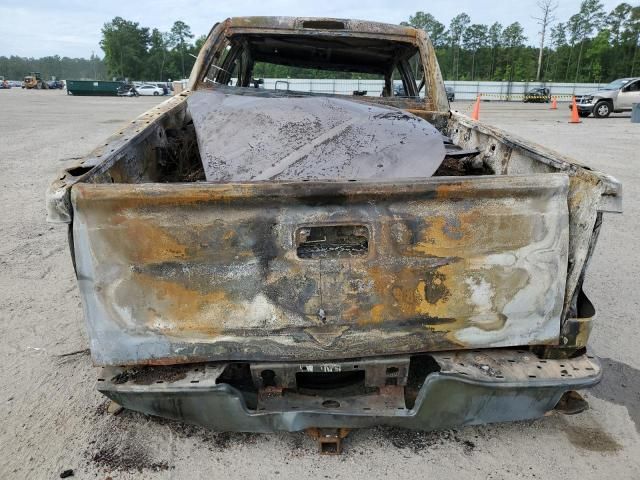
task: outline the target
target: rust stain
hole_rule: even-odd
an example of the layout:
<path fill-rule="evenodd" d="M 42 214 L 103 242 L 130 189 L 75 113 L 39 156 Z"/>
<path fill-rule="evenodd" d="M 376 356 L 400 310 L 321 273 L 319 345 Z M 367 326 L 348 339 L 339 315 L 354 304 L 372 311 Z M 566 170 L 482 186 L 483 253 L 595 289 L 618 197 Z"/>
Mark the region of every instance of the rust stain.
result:
<path fill-rule="evenodd" d="M 221 290 L 206 292 L 190 289 L 181 284 L 160 279 L 142 274 L 134 274 L 132 279 L 139 288 L 146 293 L 143 299 L 145 305 L 156 305 L 164 307 L 157 310 L 147 306 L 146 324 L 149 328 L 159 330 L 168 335 L 180 336 L 203 335 L 210 337 L 218 336 L 224 328 L 225 312 L 237 310 L 241 307 L 228 299 L 227 293 Z M 130 298 L 129 302 L 134 304 L 135 300 Z"/>
<path fill-rule="evenodd" d="M 187 252 L 187 247 L 178 241 L 161 227 L 151 222 L 135 217 L 127 217 L 123 215 L 115 215 L 110 218 L 111 222 L 120 228 L 107 229 L 105 234 L 109 237 L 107 241 L 121 252 L 124 250 L 126 257 L 137 264 L 144 263 L 156 263 L 165 261 L 185 259 Z"/>
<path fill-rule="evenodd" d="M 230 241 L 235 240 L 235 239 L 237 235 L 235 231 L 233 230 L 227 230 L 224 234 L 222 238 L 226 241 Z"/>
<path fill-rule="evenodd" d="M 381 304 L 380 304 L 373 306 L 370 311 L 370 316 L 371 322 L 376 323 L 381 323 L 384 319 L 384 314 L 386 306 Z"/>
<path fill-rule="evenodd" d="M 133 272 L 127 280 L 118 285 L 112 293 L 112 305 L 130 309 L 132 318 L 139 322 L 138 328 L 159 332 L 168 336 L 180 338 L 212 338 L 221 334 L 225 329 L 225 321 L 230 314 L 241 312 L 243 306 L 231 300 L 227 292 L 222 290 L 202 291 L 178 283 L 141 273 Z"/>
<path fill-rule="evenodd" d="M 436 189 L 437 199 L 449 199 L 452 197 L 458 196 L 462 194 L 466 194 L 470 191 L 470 187 L 464 179 L 459 182 L 448 184 L 439 185 Z"/>
<path fill-rule="evenodd" d="M 83 206 L 85 200 L 102 196 L 103 203 L 102 208 L 108 211 L 125 214 L 127 210 L 136 210 L 147 207 L 179 207 L 218 202 L 227 204 L 239 198 L 255 196 L 256 187 L 252 184 L 219 184 L 212 188 L 205 188 L 191 187 L 183 189 L 174 189 L 167 191 L 165 184 L 117 184 L 109 185 L 110 189 L 102 190 L 102 185 L 80 184 L 73 187 L 76 194 L 76 201 L 79 207 Z M 138 186 L 143 186 L 140 191 L 134 191 Z M 150 192 L 144 187 L 151 188 Z M 156 195 L 151 194 L 154 190 Z"/>
<path fill-rule="evenodd" d="M 424 318 L 425 324 L 443 324 L 442 330 L 448 332 L 449 328 L 444 325 L 451 322 L 440 322 L 437 317 L 448 320 L 450 311 L 447 304 L 448 298 L 443 298 L 448 295 L 448 291 L 443 282 L 442 274 L 435 273 L 435 287 L 441 289 L 441 298 L 432 298 L 432 307 L 436 305 L 443 308 L 425 308 L 423 304 L 425 300 L 425 277 L 429 277 L 430 272 L 424 272 L 411 268 L 404 268 L 394 271 L 385 270 L 377 267 L 372 267 L 367 270 L 373 281 L 375 291 L 379 302 L 367 310 L 361 308 L 361 314 L 358 319 L 358 324 L 362 326 L 379 324 L 383 322 L 401 322 L 408 318 Z M 438 286 L 437 282 L 442 282 Z"/>
<path fill-rule="evenodd" d="M 350 322 L 350 323 L 354 321 L 362 314 L 360 309 L 357 304 L 353 304 L 346 308 L 348 309 L 343 311 L 341 317 L 343 321 Z"/>
<path fill-rule="evenodd" d="M 536 238 L 536 231 L 544 231 L 543 219 L 533 217 L 524 213 L 512 211 L 506 206 L 488 206 L 485 208 L 474 208 L 469 210 L 436 215 L 429 218 L 426 226 L 420 233 L 419 239 L 411 248 L 411 252 L 437 257 L 453 257 L 470 258 L 476 255 L 484 255 L 490 244 L 494 249 L 507 250 L 516 250 L 529 244 Z M 502 208 L 500 215 L 492 215 L 491 211 L 496 208 Z"/>

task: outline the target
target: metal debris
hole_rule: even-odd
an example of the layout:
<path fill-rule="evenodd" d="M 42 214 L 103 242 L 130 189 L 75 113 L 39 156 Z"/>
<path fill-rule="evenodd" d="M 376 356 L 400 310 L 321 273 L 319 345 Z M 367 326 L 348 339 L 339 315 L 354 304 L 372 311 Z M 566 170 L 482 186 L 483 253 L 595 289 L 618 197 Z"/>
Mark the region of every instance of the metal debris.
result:
<path fill-rule="evenodd" d="M 276 94 L 255 93 L 256 89 L 245 89 L 249 92 L 240 96 L 234 89 L 217 88 L 211 91 L 204 90 L 195 92 L 188 97 L 188 109 L 195 125 L 200 152 L 208 181 L 286 180 L 317 179 L 353 179 L 429 177 L 435 172 L 445 155 L 441 134 L 430 123 L 401 110 L 331 97 L 289 97 Z"/>

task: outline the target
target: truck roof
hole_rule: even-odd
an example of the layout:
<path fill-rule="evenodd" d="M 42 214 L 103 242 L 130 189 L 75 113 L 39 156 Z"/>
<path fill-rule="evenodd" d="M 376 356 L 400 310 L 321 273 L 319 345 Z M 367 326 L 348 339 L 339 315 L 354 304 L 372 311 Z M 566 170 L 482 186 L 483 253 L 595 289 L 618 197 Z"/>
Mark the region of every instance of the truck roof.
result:
<path fill-rule="evenodd" d="M 228 20 L 230 30 L 234 33 L 248 33 L 252 30 L 263 32 L 266 30 L 271 31 L 277 30 L 282 31 L 295 31 L 296 35 L 305 33 L 313 34 L 319 31 L 325 31 L 335 33 L 342 31 L 347 34 L 366 34 L 366 36 L 385 36 L 404 37 L 408 41 L 415 38 L 417 30 L 413 27 L 353 19 L 346 19 L 323 17 L 298 17 L 276 16 L 250 16 L 246 17 L 233 17 Z"/>

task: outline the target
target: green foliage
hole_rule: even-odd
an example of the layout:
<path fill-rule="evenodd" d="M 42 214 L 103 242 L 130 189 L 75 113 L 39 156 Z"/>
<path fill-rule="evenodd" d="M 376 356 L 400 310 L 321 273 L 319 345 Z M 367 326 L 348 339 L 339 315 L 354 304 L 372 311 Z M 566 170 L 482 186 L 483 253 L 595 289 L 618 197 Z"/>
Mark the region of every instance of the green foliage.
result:
<path fill-rule="evenodd" d="M 640 75 L 640 6 L 621 3 L 609 13 L 605 12 L 599 0 L 583 0 L 578 11 L 567 20 L 550 25 L 549 37 L 545 44 L 541 80 L 563 82 L 606 82 L 620 77 Z M 515 22 L 505 27 L 496 21 L 493 25 L 472 24 L 468 14 L 462 13 L 452 19 L 448 29 L 438 29 L 442 24 L 431 13 L 419 11 L 403 24 L 425 29 L 429 34 L 433 31 L 437 37 L 434 44 L 444 77 L 448 80 L 494 80 L 531 81 L 536 77 L 538 49 L 530 45 L 519 22 Z"/>
<path fill-rule="evenodd" d="M 169 54 L 168 50 L 171 43 L 171 39 L 169 34 L 154 28 L 152 31 L 150 38 L 150 45 L 147 58 L 145 64 L 145 73 L 144 78 L 151 79 L 161 79 L 165 78 L 165 72 L 166 72 L 169 60 Z"/>
<path fill-rule="evenodd" d="M 415 27 L 426 31 L 435 47 L 438 48 L 444 47 L 448 43 L 447 40 L 446 29 L 445 25 L 436 20 L 434 16 L 428 13 L 418 11 L 416 14 L 410 17 L 408 22 L 403 22 L 404 25 Z"/>
<path fill-rule="evenodd" d="M 181 70 L 180 70 L 182 79 L 186 77 L 188 72 L 185 68 L 185 55 L 188 55 L 187 49 L 188 41 L 194 37 L 189 26 L 181 21 L 175 21 L 170 32 L 175 48 L 173 53 L 179 54 Z"/>
<path fill-rule="evenodd" d="M 36 59 L 16 56 L 0 56 L 0 74 L 7 79 L 16 80 L 22 80 L 24 76 L 32 72 L 40 72 L 43 79 L 49 80 L 52 76 L 58 79 L 108 79 L 106 67 L 103 61 L 93 54 L 89 59 L 62 57 L 56 55 Z"/>
<path fill-rule="evenodd" d="M 123 78 L 135 78 L 144 72 L 148 58 L 148 49 L 150 42 L 149 28 L 140 27 L 137 22 L 128 21 L 120 17 L 115 17 L 112 21 L 105 24 L 102 29 L 103 38 L 99 44 L 105 53 L 105 62 L 110 74 Z"/>
<path fill-rule="evenodd" d="M 472 59 L 471 68 L 471 80 L 475 80 L 476 68 L 475 70 L 476 62 L 476 57 L 480 49 L 486 48 L 489 43 L 488 28 L 486 25 L 478 24 L 472 24 L 463 32 L 463 44 L 466 50 L 470 51 Z"/>
<path fill-rule="evenodd" d="M 182 21 L 175 21 L 169 32 L 163 32 L 155 28 L 150 31 L 148 27 L 141 27 L 138 23 L 125 20 L 119 16 L 104 25 L 102 32 L 103 36 L 100 44 L 105 54 L 104 60 L 109 74 L 117 78 L 133 80 L 162 80 L 186 78 L 189 74 L 197 54 L 206 37 L 201 37 L 196 41 L 196 45 L 190 43 L 194 36 L 189 25 Z"/>

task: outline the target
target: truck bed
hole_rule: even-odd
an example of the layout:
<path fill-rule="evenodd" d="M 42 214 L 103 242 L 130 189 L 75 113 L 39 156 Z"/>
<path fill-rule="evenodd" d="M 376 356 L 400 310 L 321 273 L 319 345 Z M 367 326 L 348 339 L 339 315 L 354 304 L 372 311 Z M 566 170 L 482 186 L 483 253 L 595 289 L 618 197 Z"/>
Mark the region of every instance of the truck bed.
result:
<path fill-rule="evenodd" d="M 72 180 L 73 188 L 58 190 L 67 193 L 49 203 L 52 216 L 72 210 L 74 258 L 89 327 L 94 361 L 99 365 L 158 364 L 227 359 L 262 360 L 322 359 L 463 348 L 559 344 L 572 319 L 579 318 L 578 297 L 584 265 L 592 244 L 598 211 L 619 209 L 619 185 L 607 176 L 584 169 L 547 150 L 460 116 L 409 110 L 431 122 L 442 134 L 448 156 L 434 176 L 428 178 L 301 181 L 205 182 L 193 126 L 182 98 L 177 96 L 134 122 L 83 163 L 99 166 L 70 168 L 60 184 Z M 138 136 L 139 125 L 157 117 L 153 128 Z M 108 147 L 107 159 L 100 158 Z"/>

